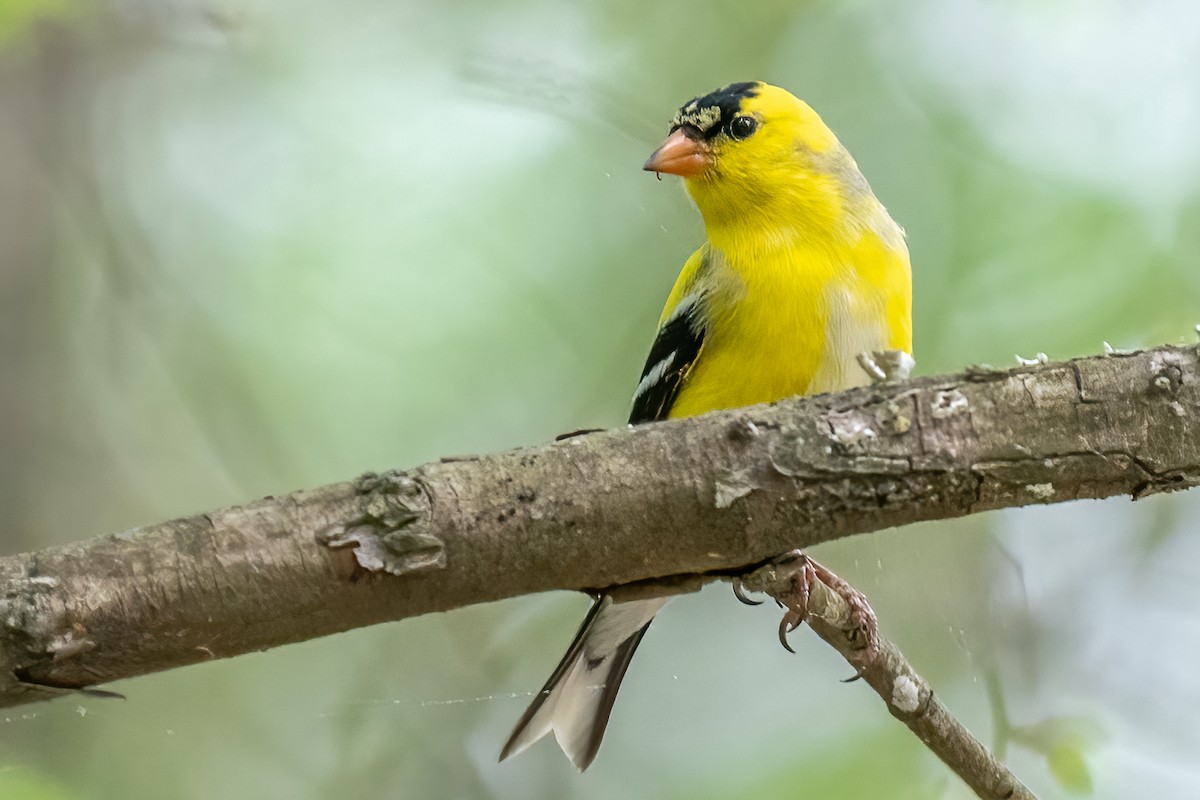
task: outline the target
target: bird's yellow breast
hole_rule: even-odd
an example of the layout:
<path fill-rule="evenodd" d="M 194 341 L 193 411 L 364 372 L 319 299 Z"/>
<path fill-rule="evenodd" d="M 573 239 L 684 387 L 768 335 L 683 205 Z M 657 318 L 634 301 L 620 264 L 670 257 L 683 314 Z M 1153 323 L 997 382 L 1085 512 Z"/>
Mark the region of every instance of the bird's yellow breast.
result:
<path fill-rule="evenodd" d="M 771 241 L 757 235 L 753 241 L 711 235 L 708 253 L 698 251 L 679 280 L 669 306 L 684 294 L 702 290 L 706 294 L 707 334 L 700 354 L 671 410 L 670 417 L 690 416 L 713 410 L 773 401 L 797 395 L 836 391 L 865 383 L 869 379 L 855 360 L 859 352 L 895 349 L 911 352 L 910 275 L 907 252 L 901 239 L 867 231 L 834 247 L 826 240 Z"/>

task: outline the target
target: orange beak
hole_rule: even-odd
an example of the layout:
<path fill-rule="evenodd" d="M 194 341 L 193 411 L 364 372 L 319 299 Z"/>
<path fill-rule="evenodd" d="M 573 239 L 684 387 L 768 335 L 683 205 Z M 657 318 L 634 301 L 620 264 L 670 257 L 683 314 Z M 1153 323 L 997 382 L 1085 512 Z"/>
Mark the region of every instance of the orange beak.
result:
<path fill-rule="evenodd" d="M 697 176 L 712 164 L 712 152 L 703 141 L 698 141 L 690 137 L 680 128 L 671 133 L 659 148 L 653 152 L 644 165 L 643 170 L 689 177 Z"/>

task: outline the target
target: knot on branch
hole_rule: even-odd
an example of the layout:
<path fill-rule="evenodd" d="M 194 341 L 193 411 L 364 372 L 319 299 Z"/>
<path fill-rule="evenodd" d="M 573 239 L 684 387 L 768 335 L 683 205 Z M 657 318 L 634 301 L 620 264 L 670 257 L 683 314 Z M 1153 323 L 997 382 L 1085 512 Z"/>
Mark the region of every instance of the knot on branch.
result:
<path fill-rule="evenodd" d="M 1151 360 L 1151 367 L 1153 371 L 1150 387 L 1151 392 L 1163 395 L 1171 395 L 1176 393 L 1184 382 L 1184 372 L 1179 359 L 1175 354 L 1165 354 L 1156 354 Z"/>
<path fill-rule="evenodd" d="M 31 641 L 47 639 L 52 635 L 55 629 L 52 616 L 46 613 L 51 595 L 59 587 L 59 581 L 51 576 L 38 574 L 36 567 L 31 567 L 27 576 L 11 582 L 0 600 L 0 619 L 5 627 Z"/>
<path fill-rule="evenodd" d="M 366 473 L 355 481 L 358 513 L 346 521 L 328 525 L 316 534 L 319 543 L 331 549 L 351 548 L 358 567 L 369 572 L 384 572 L 394 575 L 404 575 L 445 568 L 447 563 L 444 543 L 440 537 L 419 527 L 430 517 L 431 503 L 427 493 L 418 481 L 399 471 L 391 471 L 380 474 Z"/>
<path fill-rule="evenodd" d="M 61 587 L 57 578 L 41 574 L 35 562 L 29 565 L 27 576 L 12 582 L 0 598 L 0 620 L 7 631 L 10 642 L 21 646 L 0 649 L 0 691 L 14 693 L 26 701 L 50 699 L 74 691 L 74 686 L 61 686 L 34 679 L 31 667 L 46 661 L 57 662 L 74 657 L 97 647 L 82 624 L 77 622 L 68 624 L 56 610 L 54 593 Z M 101 696 L 107 696 L 113 693 L 97 692 Z"/>

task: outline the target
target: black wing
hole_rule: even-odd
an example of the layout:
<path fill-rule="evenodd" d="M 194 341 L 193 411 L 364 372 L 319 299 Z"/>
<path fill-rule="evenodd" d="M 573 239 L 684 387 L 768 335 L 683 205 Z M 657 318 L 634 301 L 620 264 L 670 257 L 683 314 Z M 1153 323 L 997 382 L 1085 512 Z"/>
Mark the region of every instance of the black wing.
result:
<path fill-rule="evenodd" d="M 687 375 L 700 354 L 705 335 L 699 300 L 694 298 L 682 301 L 675 314 L 660 328 L 644 367 L 634 398 L 629 424 L 637 424 L 666 419 Z"/>

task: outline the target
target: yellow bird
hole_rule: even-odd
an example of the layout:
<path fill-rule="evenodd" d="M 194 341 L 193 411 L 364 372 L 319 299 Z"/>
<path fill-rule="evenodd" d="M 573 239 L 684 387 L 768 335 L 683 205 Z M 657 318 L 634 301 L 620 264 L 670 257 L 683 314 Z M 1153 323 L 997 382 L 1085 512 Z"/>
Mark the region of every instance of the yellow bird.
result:
<path fill-rule="evenodd" d="M 646 162 L 645 170 L 678 175 L 704 219 L 707 240 L 686 262 L 667 301 L 633 401 L 631 425 L 772 401 L 792 396 L 844 390 L 881 376 L 870 354 L 888 353 L 894 364 L 911 365 L 911 271 L 903 232 L 872 192 L 853 158 L 810 106 L 783 89 L 760 82 L 735 83 L 689 101 L 672 118 L 668 137 Z M 517 724 L 499 758 L 517 754 L 551 731 L 575 766 L 584 771 L 598 751 L 619 686 L 635 650 L 665 598 L 622 601 L 619 589 L 597 598 L 565 656 Z"/>

